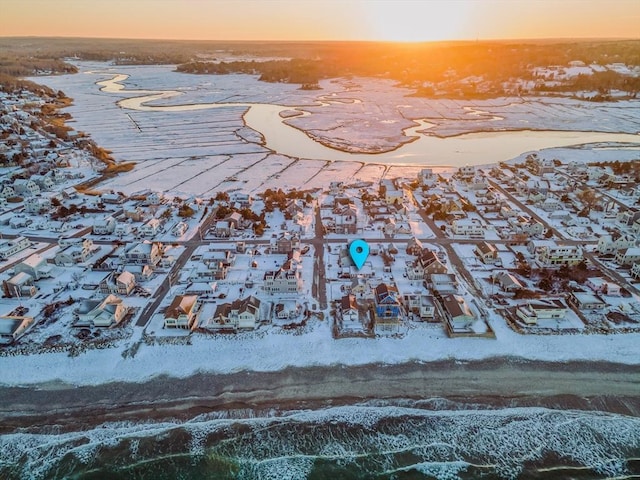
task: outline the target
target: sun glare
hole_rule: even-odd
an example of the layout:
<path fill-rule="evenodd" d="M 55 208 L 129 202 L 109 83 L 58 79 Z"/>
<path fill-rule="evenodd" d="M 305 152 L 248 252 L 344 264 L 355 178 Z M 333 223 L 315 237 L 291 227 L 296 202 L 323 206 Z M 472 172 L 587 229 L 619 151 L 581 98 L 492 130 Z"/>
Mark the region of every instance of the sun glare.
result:
<path fill-rule="evenodd" d="M 365 2 L 366 16 L 373 40 L 407 42 L 465 39 L 473 37 L 472 33 L 466 31 L 467 23 L 472 6 L 469 1 L 431 1 L 405 0 L 396 2 L 379 1 Z"/>

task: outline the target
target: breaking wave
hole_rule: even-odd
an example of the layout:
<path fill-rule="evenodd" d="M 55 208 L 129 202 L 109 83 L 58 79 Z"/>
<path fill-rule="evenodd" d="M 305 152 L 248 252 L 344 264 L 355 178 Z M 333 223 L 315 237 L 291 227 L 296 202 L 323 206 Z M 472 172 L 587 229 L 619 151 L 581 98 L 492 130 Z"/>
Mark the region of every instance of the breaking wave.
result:
<path fill-rule="evenodd" d="M 202 415 L 185 422 L 108 423 L 89 430 L 76 432 L 14 433 L 0 437 L 0 478 L 68 478 L 75 479 L 110 478 L 146 478 L 153 479 L 192 478 L 249 479 L 420 478 L 445 480 L 479 478 L 567 478 L 586 479 L 640 475 L 640 419 L 617 414 L 576 410 L 556 410 L 544 408 L 462 409 L 436 410 L 430 408 L 364 404 L 311 411 L 263 412 L 233 411 Z"/>

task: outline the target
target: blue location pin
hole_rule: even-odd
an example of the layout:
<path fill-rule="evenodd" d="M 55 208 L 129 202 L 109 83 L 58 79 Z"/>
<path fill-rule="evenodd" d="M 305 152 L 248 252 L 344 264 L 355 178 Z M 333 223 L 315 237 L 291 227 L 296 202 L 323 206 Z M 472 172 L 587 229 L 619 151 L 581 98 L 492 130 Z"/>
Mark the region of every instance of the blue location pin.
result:
<path fill-rule="evenodd" d="M 370 250 L 368 243 L 363 240 L 359 239 L 352 242 L 349 247 L 349 252 L 351 257 L 357 268 L 357 269 L 361 269 L 365 262 L 368 257 Z"/>

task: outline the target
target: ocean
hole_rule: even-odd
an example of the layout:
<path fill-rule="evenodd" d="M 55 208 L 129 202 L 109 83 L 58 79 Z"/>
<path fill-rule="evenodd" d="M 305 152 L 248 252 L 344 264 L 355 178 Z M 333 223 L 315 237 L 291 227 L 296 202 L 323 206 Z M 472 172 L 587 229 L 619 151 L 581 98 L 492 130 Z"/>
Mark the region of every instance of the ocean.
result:
<path fill-rule="evenodd" d="M 104 423 L 78 432 L 48 427 L 35 433 L 33 428 L 0 436 L 0 479 L 275 479 L 280 480 L 385 479 L 552 479 L 623 479 L 640 478 L 640 418 L 613 413 L 585 410 L 560 410 L 542 407 L 505 408 L 440 399 L 426 400 L 378 401 L 309 410 L 227 410 L 199 415 L 187 420 L 119 422 Z"/>

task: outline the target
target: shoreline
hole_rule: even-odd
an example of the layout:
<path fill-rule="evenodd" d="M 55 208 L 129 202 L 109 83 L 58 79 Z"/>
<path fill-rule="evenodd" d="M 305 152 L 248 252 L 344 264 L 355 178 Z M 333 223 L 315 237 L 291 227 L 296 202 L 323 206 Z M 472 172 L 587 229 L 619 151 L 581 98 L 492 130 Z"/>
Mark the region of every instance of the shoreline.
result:
<path fill-rule="evenodd" d="M 477 408 L 538 407 L 602 411 L 640 417 L 640 377 L 636 366 L 599 362 L 526 362 L 505 358 L 470 362 L 446 361 L 392 365 L 373 364 L 356 367 L 323 367 L 289 368 L 274 372 L 245 371 L 221 375 L 201 373 L 185 378 L 159 376 L 143 383 L 116 382 L 81 387 L 47 384 L 29 387 L 0 387 L 0 435 L 31 428 L 38 430 L 52 428 L 67 430 L 91 428 L 106 422 L 135 421 L 189 420 L 197 415 L 221 411 L 266 412 L 316 409 L 369 402 L 383 403 L 416 402 L 439 399 L 462 403 Z"/>

